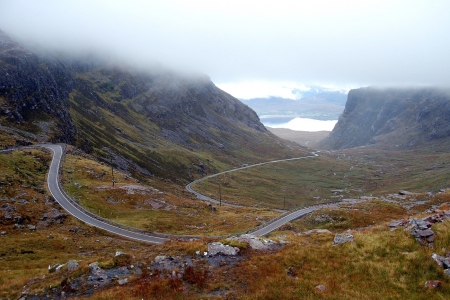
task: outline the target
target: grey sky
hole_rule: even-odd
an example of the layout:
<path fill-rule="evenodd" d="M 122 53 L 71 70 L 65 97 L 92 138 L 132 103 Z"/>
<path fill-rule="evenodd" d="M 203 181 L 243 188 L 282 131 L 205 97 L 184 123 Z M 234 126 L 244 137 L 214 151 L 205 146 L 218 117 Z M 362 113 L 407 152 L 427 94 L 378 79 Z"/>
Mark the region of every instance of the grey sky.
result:
<path fill-rule="evenodd" d="M 59 50 L 96 51 L 144 65 L 157 61 L 166 66 L 195 70 L 209 75 L 213 81 L 219 84 L 246 82 L 286 82 L 305 85 L 316 84 L 342 86 L 427 84 L 436 85 L 448 85 L 450 77 L 450 17 L 450 1 L 429 0 L 425 1 L 344 0 L 270 1 L 237 0 L 215 1 L 211 0 L 157 1 L 89 1 L 85 0 L 69 1 L 52 0 L 42 1 L 0 0 L 0 28 L 16 40 Z"/>

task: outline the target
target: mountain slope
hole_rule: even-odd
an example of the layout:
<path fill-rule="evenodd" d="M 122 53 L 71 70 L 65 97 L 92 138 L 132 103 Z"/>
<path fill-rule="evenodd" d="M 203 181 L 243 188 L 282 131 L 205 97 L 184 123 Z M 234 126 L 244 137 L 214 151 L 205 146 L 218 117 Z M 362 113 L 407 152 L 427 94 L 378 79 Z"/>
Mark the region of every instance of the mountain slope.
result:
<path fill-rule="evenodd" d="M 109 64 L 95 59 L 71 59 L 47 54 L 43 56 L 36 55 L 10 40 L 5 34 L 0 33 L 0 68 L 7 76 L 0 81 L 0 101 L 1 109 L 0 124 L 10 128 L 23 130 L 35 134 L 36 140 L 69 142 L 94 155 L 101 160 L 112 164 L 126 172 L 141 176 L 166 178 L 184 183 L 197 177 L 243 164 L 288 157 L 300 156 L 306 151 L 277 138 L 261 124 L 255 112 L 235 98 L 217 88 L 205 75 L 182 75 L 161 68 L 144 72 Z"/>
<path fill-rule="evenodd" d="M 349 93 L 345 109 L 334 129 L 326 139 L 319 143 L 319 148 L 330 149 L 342 149 L 369 145 L 373 145 L 383 148 L 390 148 L 407 149 L 421 147 L 427 145 L 446 145 L 450 143 L 450 90 L 435 88 L 420 88 L 400 89 L 396 88 L 380 89 L 370 87 L 352 90 Z"/>
<path fill-rule="evenodd" d="M 68 100 L 68 94 L 72 88 L 73 82 L 68 67 L 56 61 L 49 61 L 45 62 L 35 54 L 21 47 L 7 36 L 0 29 L 0 72 L 3 76 L 0 76 L 0 121 L 12 123 L 17 127 L 36 133 L 41 131 L 40 127 L 51 127 L 50 140 L 58 140 L 68 142 L 72 141 L 76 133 L 75 127 L 67 110 Z"/>

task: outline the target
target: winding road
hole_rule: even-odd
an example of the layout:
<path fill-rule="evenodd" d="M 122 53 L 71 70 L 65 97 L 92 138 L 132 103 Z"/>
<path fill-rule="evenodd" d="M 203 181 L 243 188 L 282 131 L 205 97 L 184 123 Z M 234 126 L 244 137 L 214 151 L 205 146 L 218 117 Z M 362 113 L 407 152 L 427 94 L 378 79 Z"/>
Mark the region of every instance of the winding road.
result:
<path fill-rule="evenodd" d="M 185 188 L 190 192 L 196 195 L 198 199 L 205 201 L 209 201 L 214 203 L 219 204 L 219 200 L 209 197 L 194 190 L 191 186 L 202 181 L 208 179 L 224 174 L 233 172 L 264 165 L 269 164 L 281 162 L 297 160 L 317 157 L 319 155 L 315 152 L 312 152 L 313 155 L 294 158 L 286 159 L 276 160 L 249 165 L 242 167 L 229 170 L 204 177 L 200 179 L 194 181 L 190 183 Z M 242 207 L 239 205 L 233 204 L 221 201 L 222 206 L 223 205 L 235 207 Z"/>
<path fill-rule="evenodd" d="M 48 188 L 55 201 L 70 214 L 81 221 L 87 224 L 130 239 L 157 244 L 169 241 L 169 238 L 160 237 L 149 234 L 144 234 L 126 229 L 101 220 L 102 219 L 88 212 L 74 204 L 62 189 L 59 183 L 59 177 L 60 165 L 63 154 L 63 149 L 60 145 L 54 144 L 42 144 L 37 146 L 20 147 L 23 148 L 37 148 L 37 147 L 50 149 L 53 153 L 53 156 L 47 177 L 47 182 Z M 280 217 L 269 222 L 251 233 L 255 235 L 263 235 L 267 234 L 288 222 L 297 219 L 320 208 L 320 206 L 318 206 L 301 209 Z M 201 181 L 207 179 L 227 173 L 272 163 L 310 158 L 318 156 L 315 152 L 314 155 L 288 159 L 271 161 L 247 166 L 230 170 L 205 177 L 190 183 L 185 187 L 188 191 L 195 194 L 199 199 L 216 203 L 220 203 L 218 200 L 208 197 L 194 190 L 192 185 Z M 222 201 L 223 205 L 239 207 L 238 205 L 227 203 Z M 0 151 L 1 152 L 8 152 L 14 150 L 18 150 L 19 148 Z"/>
<path fill-rule="evenodd" d="M 52 161 L 48 173 L 47 182 L 49 190 L 55 200 L 71 215 L 85 223 L 118 235 L 135 240 L 153 243 L 162 243 L 167 241 L 170 239 L 142 234 L 124 229 L 99 220 L 87 214 L 74 205 L 65 195 L 61 190 L 59 184 L 59 171 L 63 150 L 60 145 L 50 144 L 44 144 L 40 146 L 42 147 L 50 149 L 53 153 Z"/>

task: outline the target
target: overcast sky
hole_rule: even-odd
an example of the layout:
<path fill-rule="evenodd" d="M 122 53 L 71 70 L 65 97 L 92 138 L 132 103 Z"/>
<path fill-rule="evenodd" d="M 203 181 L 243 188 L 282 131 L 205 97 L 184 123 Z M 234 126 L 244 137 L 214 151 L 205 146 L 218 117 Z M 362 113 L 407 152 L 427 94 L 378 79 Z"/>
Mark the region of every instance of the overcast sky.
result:
<path fill-rule="evenodd" d="M 367 0 L 310 0 L 282 1 L 247 0 L 119 1 L 108 0 L 98 1 L 87 0 L 67 1 L 56 0 L 42 1 L 0 0 L 0 28 L 16 40 L 59 50 L 94 51 L 144 65 L 157 61 L 166 66 L 206 73 L 218 85 L 238 97 L 246 98 L 237 94 L 256 90 L 263 83 L 267 86 L 301 87 L 314 84 L 346 88 L 373 85 L 449 85 L 450 75 L 450 0 L 429 0 L 425 1 Z"/>

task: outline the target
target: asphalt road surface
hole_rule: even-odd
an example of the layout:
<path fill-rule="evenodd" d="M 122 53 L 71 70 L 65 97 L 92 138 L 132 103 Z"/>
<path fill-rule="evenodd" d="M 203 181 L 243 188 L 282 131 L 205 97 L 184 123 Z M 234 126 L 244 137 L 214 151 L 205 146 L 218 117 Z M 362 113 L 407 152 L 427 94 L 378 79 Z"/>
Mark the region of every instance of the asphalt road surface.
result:
<path fill-rule="evenodd" d="M 53 153 L 53 158 L 49 170 L 47 180 L 48 187 L 53 197 L 65 210 L 76 218 L 84 222 L 85 223 L 124 237 L 136 240 L 153 243 L 162 243 L 169 240 L 168 239 L 159 237 L 142 234 L 124 229 L 104 222 L 88 215 L 79 209 L 68 200 L 61 190 L 58 184 L 59 169 L 63 148 L 59 145 L 49 144 L 41 145 L 41 146 L 50 149 Z"/>
<path fill-rule="evenodd" d="M 281 218 L 275 221 L 270 223 L 266 226 L 259 229 L 253 232 L 252 233 L 252 234 L 261 236 L 269 233 L 280 227 L 286 223 L 299 218 L 316 210 L 320 208 L 313 207 L 311 208 L 307 208 L 296 211 Z"/>
<path fill-rule="evenodd" d="M 319 156 L 317 153 L 312 153 L 313 155 L 301 157 L 287 159 L 277 160 L 255 164 L 233 169 L 219 173 L 207 176 L 189 183 L 186 187 L 188 191 L 196 195 L 198 199 L 205 201 L 209 201 L 218 204 L 219 200 L 209 197 L 196 191 L 192 187 L 192 185 L 201 181 L 207 179 L 220 175 L 245 169 L 263 165 L 281 162 L 311 158 Z M 257 235 L 265 235 L 273 231 L 286 223 L 299 218 L 314 211 L 319 209 L 321 207 L 318 206 L 314 207 L 310 207 L 298 210 L 291 213 L 281 218 L 269 223 L 265 226 L 257 230 L 252 232 L 252 234 Z M 239 207 L 240 205 L 231 204 L 221 201 L 221 204 L 229 206 Z"/>
<path fill-rule="evenodd" d="M 197 198 L 204 201 L 209 201 L 218 204 L 220 203 L 220 201 L 216 199 L 209 197 L 194 190 L 192 187 L 193 184 L 198 183 L 204 180 L 212 178 L 220 175 L 237 171 L 263 165 L 281 162 L 297 160 L 311 158 L 319 156 L 317 153 L 311 153 L 314 155 L 301 157 L 286 159 L 270 161 L 251 165 L 247 165 L 243 167 L 233 169 L 218 173 L 201 178 L 190 183 L 186 186 L 186 190 L 196 195 Z M 232 204 L 224 201 L 221 201 L 221 204 L 226 206 L 241 207 L 241 205 Z"/>
<path fill-rule="evenodd" d="M 170 239 L 135 232 L 104 222 L 99 219 L 93 217 L 81 210 L 70 201 L 61 190 L 58 184 L 60 163 L 62 158 L 63 150 L 60 145 L 52 144 L 44 144 L 37 146 L 49 149 L 54 153 L 47 177 L 47 184 L 50 192 L 55 200 L 69 213 L 76 218 L 87 224 L 130 239 L 146 242 L 155 243 L 163 243 Z M 282 217 L 253 232 L 254 235 L 265 235 L 278 228 L 286 223 L 299 218 L 320 208 L 320 206 L 310 207 L 299 210 Z M 188 191 L 195 194 L 199 199 L 218 203 L 218 200 L 208 197 L 192 189 L 192 184 L 210 178 L 223 174 L 257 166 L 278 162 L 310 158 L 318 155 L 313 153 L 314 156 L 310 156 L 288 159 L 266 162 L 234 169 L 208 176 L 190 183 L 185 187 Z M 7 152 L 24 148 L 35 148 L 36 146 L 14 148 L 0 151 L 1 152 Z M 230 204 L 222 201 L 222 205 L 226 205 L 239 207 L 239 205 Z"/>

